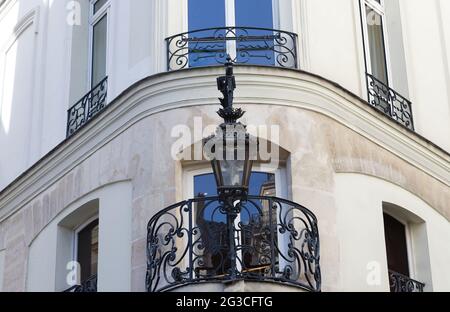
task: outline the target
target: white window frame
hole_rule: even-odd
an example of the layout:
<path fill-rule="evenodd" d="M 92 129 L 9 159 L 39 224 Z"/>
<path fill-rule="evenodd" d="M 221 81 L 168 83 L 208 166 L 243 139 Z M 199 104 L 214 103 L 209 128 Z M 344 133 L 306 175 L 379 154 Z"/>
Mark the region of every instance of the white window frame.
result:
<path fill-rule="evenodd" d="M 72 260 L 73 262 L 79 264 L 76 266 L 76 270 L 77 284 L 81 283 L 80 279 L 81 275 L 81 272 L 78 272 L 78 269 L 80 269 L 80 265 L 78 262 L 78 236 L 81 231 L 82 231 L 89 225 L 96 220 L 99 220 L 99 214 L 96 214 L 96 215 L 90 218 L 74 229 L 73 234 L 72 245 L 73 243 L 72 250 Z M 99 224 L 100 226 L 100 221 Z M 99 233 L 100 235 L 100 230 Z"/>
<path fill-rule="evenodd" d="M 235 0 L 225 0 L 225 27 L 233 27 L 237 26 L 252 27 L 252 25 L 236 25 L 236 17 Z M 280 7 L 279 0 L 272 0 L 272 10 L 273 18 L 272 29 L 278 29 L 280 24 Z M 188 0 L 183 0 L 183 7 L 185 12 L 183 22 L 183 26 L 184 32 L 189 32 L 189 11 L 189 7 Z M 233 60 L 237 57 L 236 53 L 236 41 L 230 39 L 227 43 L 227 51 L 230 55 Z M 233 34 L 228 34 L 231 36 Z"/>
<path fill-rule="evenodd" d="M 405 219 L 401 217 L 390 212 L 383 210 L 383 213 L 390 216 L 399 222 L 404 225 L 405 229 L 406 244 L 409 270 L 409 274 L 410 278 L 415 279 L 417 279 L 416 271 L 415 266 L 415 261 L 413 248 L 412 235 L 411 227 L 409 222 L 404 220 Z"/>
<path fill-rule="evenodd" d="M 88 74 L 87 80 L 88 86 L 88 90 L 91 90 L 94 86 L 92 85 L 93 63 L 93 52 L 94 28 L 101 19 L 106 16 L 107 20 L 106 41 L 106 58 L 105 62 L 106 66 L 106 77 L 108 76 L 109 70 L 109 46 L 110 14 L 110 1 L 107 1 L 94 15 L 94 5 L 100 0 L 90 0 L 89 11 L 89 37 Z"/>
<path fill-rule="evenodd" d="M 373 73 L 371 63 L 370 47 L 368 33 L 367 24 L 366 5 L 368 6 L 381 16 L 383 28 L 383 33 L 385 56 L 385 60 L 387 75 L 388 87 L 392 87 L 392 76 L 390 59 L 387 27 L 385 9 L 385 0 L 380 0 L 381 3 L 379 3 L 375 0 L 360 0 L 360 5 L 362 25 L 363 35 L 364 48 L 366 68 L 367 73 L 372 75 Z"/>

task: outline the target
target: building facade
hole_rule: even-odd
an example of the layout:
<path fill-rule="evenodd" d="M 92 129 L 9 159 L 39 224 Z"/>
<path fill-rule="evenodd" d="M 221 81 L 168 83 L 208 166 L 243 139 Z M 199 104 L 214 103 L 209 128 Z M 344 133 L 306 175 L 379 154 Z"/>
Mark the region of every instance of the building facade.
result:
<path fill-rule="evenodd" d="M 0 10 L 0 291 L 60 291 L 69 290 L 128 291 L 167 290 L 275 291 L 450 291 L 450 154 L 450 2 L 443 0 L 92 0 L 2 0 Z M 148 222 L 164 208 L 189 198 L 197 198 L 214 193 L 212 170 L 207 160 L 175 156 L 190 155 L 191 148 L 215 131 L 207 126 L 219 125 L 216 77 L 223 75 L 226 54 L 232 57 L 237 84 L 234 103 L 247 112 L 242 119 L 254 136 L 272 147 L 271 165 L 256 161 L 249 192 L 256 196 L 275 196 L 308 208 L 317 221 L 321 247 L 302 254 L 300 260 L 321 265 L 293 278 L 283 251 L 282 234 L 278 231 L 276 252 L 264 262 L 273 272 L 267 273 L 262 262 L 250 257 L 248 261 L 259 280 L 203 281 L 193 273 L 187 281 L 173 272 L 190 268 L 182 261 L 156 271 L 162 282 L 150 288 L 148 275 L 153 276 Z M 213 266 L 218 253 L 210 252 L 208 263 Z M 261 244 L 263 233 L 255 231 L 253 239 Z M 185 131 L 191 134 L 184 145 L 179 141 Z M 293 279 L 300 284 L 284 282 L 281 276 Z M 274 218 L 269 211 L 262 223 Z M 201 271 L 198 263 L 190 272 Z M 262 203 L 263 212 L 272 206 Z M 227 275 L 225 268 L 215 275 Z"/>

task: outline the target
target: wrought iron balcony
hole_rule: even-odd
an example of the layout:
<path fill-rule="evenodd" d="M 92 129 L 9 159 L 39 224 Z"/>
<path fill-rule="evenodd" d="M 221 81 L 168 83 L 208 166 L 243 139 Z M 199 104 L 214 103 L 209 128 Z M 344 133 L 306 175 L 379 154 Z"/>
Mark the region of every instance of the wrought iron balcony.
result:
<path fill-rule="evenodd" d="M 79 101 L 72 107 L 68 110 L 67 133 L 67 137 L 71 136 L 86 124 L 93 118 L 100 113 L 106 108 L 107 104 L 108 76 L 99 83 L 90 91 Z"/>
<path fill-rule="evenodd" d="M 425 284 L 412 279 L 409 277 L 396 272 L 390 270 L 389 272 L 389 276 L 390 286 L 391 292 L 423 292 L 424 290 Z"/>
<path fill-rule="evenodd" d="M 97 292 L 97 275 L 95 275 L 88 279 L 84 282 L 79 285 L 77 285 L 73 286 L 65 291 L 66 292 L 75 292 L 73 293 L 80 292 Z"/>
<path fill-rule="evenodd" d="M 321 276 L 319 262 L 319 236 L 316 217 L 311 211 L 295 203 L 285 200 L 271 197 L 249 196 L 248 200 L 240 203 L 240 213 L 235 222 L 228 222 L 224 204 L 217 197 L 197 198 L 181 202 L 165 209 L 154 216 L 148 224 L 147 253 L 147 268 L 146 287 L 149 292 L 158 292 L 171 290 L 177 287 L 208 282 L 226 282 L 242 280 L 249 281 L 274 282 L 297 287 L 309 291 L 321 291 Z"/>
<path fill-rule="evenodd" d="M 297 35 L 293 33 L 284 31 L 263 28 L 241 27 L 224 27 L 220 28 L 212 28 L 197 30 L 180 34 L 167 38 L 168 70 L 177 70 L 190 67 L 195 67 L 208 66 L 226 63 L 227 54 L 234 55 L 233 62 L 239 64 L 246 64 L 272 66 L 291 68 L 298 68 L 297 53 Z"/>
<path fill-rule="evenodd" d="M 367 73 L 368 99 L 370 104 L 386 115 L 407 128 L 414 131 L 414 124 L 413 120 L 411 102 L 373 76 Z"/>

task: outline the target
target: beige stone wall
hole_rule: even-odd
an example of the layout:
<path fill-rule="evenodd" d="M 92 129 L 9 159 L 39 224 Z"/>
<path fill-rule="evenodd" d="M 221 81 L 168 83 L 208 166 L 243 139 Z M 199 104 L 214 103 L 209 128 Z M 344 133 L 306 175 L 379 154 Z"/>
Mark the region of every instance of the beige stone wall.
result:
<path fill-rule="evenodd" d="M 163 87 L 170 89 L 177 78 L 183 92 L 189 92 L 189 97 L 199 99 L 200 104 L 180 102 L 177 107 L 172 107 L 137 118 L 125 115 L 134 113 L 132 109 L 154 107 L 159 99 L 142 86 L 137 87 L 143 94 L 126 94 L 115 103 L 113 109 L 105 113 L 103 120 L 89 126 L 74 139 L 63 144 L 55 153 L 75 145 L 83 152 L 76 163 L 72 163 L 68 157 L 61 172 L 66 171 L 61 177 L 42 187 L 22 206 L 9 209 L 21 208 L 0 223 L 0 251 L 4 246 L 6 253 L 5 262 L 4 291 L 26 291 L 28 249 L 34 238 L 59 214 L 74 201 L 106 184 L 126 180 L 132 183 L 132 291 L 144 291 L 146 263 L 146 227 L 149 220 L 157 211 L 181 199 L 182 187 L 180 183 L 182 171 L 180 163 L 171 159 L 171 146 L 175 139 L 171 137 L 171 128 L 183 123 L 193 128 L 193 117 L 202 116 L 204 124 L 217 124 L 219 120 L 215 113 L 217 109 L 215 89 L 204 97 L 202 87 L 211 90 L 213 85 L 197 85 L 198 89 L 186 90 L 183 84 L 184 74 L 174 73 L 171 81 Z M 390 151 L 333 118 L 320 111 L 299 107 L 308 100 L 292 93 L 289 104 L 260 104 L 260 93 L 255 91 L 250 99 L 244 90 L 237 99 L 237 103 L 244 103 L 247 114 L 244 121 L 249 124 L 279 125 L 281 136 L 280 146 L 290 153 L 290 186 L 293 200 L 311 209 L 318 217 L 321 234 L 321 263 L 324 291 L 340 290 L 340 253 L 334 197 L 334 174 L 342 172 L 353 172 L 371 175 L 398 185 L 419 197 L 449 220 L 450 216 L 450 192 L 448 186 Z M 119 127 L 102 144 L 92 145 L 84 137 L 92 133 L 106 132 L 107 121 L 119 109 L 128 110 L 126 114 L 117 115 L 110 123 L 118 123 L 126 126 Z M 342 105 L 350 102 L 351 96 L 322 80 L 325 87 L 322 94 L 333 91 L 337 100 L 324 99 L 332 105 Z M 365 110 L 364 105 L 353 97 L 356 107 L 391 128 L 398 127 L 370 110 Z M 289 72 L 291 81 L 297 74 L 299 88 L 307 79 L 311 85 L 317 85 L 318 77 L 301 78 L 300 74 Z M 206 70 L 206 76 L 218 74 L 213 70 Z M 135 99 L 136 106 L 127 108 L 131 100 Z M 241 84 L 250 86 L 252 82 L 249 78 Z M 257 68 L 255 75 L 259 75 L 262 70 Z M 41 166 L 51 166 L 51 161 Z M 8 207 L 0 205 L 0 211 Z M 1 194 L 0 201 L 7 195 Z M 146 83 L 153 87 L 151 80 Z"/>

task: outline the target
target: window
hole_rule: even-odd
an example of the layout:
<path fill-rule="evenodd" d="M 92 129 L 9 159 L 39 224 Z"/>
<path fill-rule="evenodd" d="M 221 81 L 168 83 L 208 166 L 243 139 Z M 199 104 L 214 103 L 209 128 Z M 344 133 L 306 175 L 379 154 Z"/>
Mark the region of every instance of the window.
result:
<path fill-rule="evenodd" d="M 268 251 L 267 241 L 268 237 L 267 231 L 271 220 L 276 224 L 278 216 L 276 209 L 269 209 L 269 201 L 262 199 L 254 200 L 242 210 L 235 222 L 235 227 L 240 229 L 240 234 L 235 244 L 242 247 L 238 250 L 239 264 L 244 272 L 263 272 L 266 267 L 262 264 L 261 255 L 253 250 Z M 217 205 L 209 205 L 205 208 L 205 202 L 200 200 L 194 208 L 195 214 L 194 223 L 201 229 L 202 237 L 205 247 L 202 251 L 204 263 L 201 270 L 209 270 L 219 275 L 225 274 L 231 265 L 229 257 L 229 239 L 226 224 L 226 216 L 216 211 Z M 284 169 L 278 170 L 274 173 L 261 172 L 255 167 L 250 179 L 249 196 L 276 197 L 285 197 Z M 191 172 L 186 178 L 192 179 L 191 191 L 197 198 L 217 196 L 215 177 L 209 170 Z M 278 235 L 274 229 L 273 236 L 280 249 L 284 251 L 285 244 L 283 235 Z M 281 267 L 285 266 L 284 260 L 280 259 L 276 253 L 274 261 Z M 253 246 L 247 250 L 245 246 Z"/>
<path fill-rule="evenodd" d="M 75 233 L 75 241 L 74 245 L 75 249 L 75 260 L 79 263 L 80 275 L 79 273 L 81 285 L 92 279 L 96 277 L 98 269 L 98 262 L 99 238 L 99 221 L 97 217 L 79 228 Z"/>
<path fill-rule="evenodd" d="M 384 224 L 386 247 L 387 256 L 388 264 L 388 270 L 396 272 L 409 277 L 410 273 L 408 252 L 407 233 L 407 226 L 391 216 L 385 213 L 383 216 L 384 218 Z"/>
<path fill-rule="evenodd" d="M 91 89 L 100 83 L 107 75 L 107 48 L 108 42 L 107 38 L 108 30 L 108 0 L 91 0 L 90 17 L 90 45 L 91 49 L 90 56 L 90 71 L 89 80 Z"/>
<path fill-rule="evenodd" d="M 385 26 L 386 24 L 385 17 L 384 0 L 361 0 L 362 9 L 363 31 L 364 37 L 367 72 L 386 85 L 389 85 L 390 75 L 389 70 L 387 52 L 386 42 L 387 35 Z"/>
<path fill-rule="evenodd" d="M 273 35 L 272 31 L 257 29 L 247 29 L 252 27 L 257 28 L 274 29 L 274 0 L 188 0 L 188 31 L 191 32 L 206 29 L 200 33 L 198 32 L 192 34 L 192 39 L 200 36 L 205 39 L 200 43 L 194 43 L 199 47 L 189 54 L 189 63 L 190 67 L 214 65 L 219 61 L 223 62 L 228 54 L 239 62 L 245 63 L 251 52 L 251 64 L 260 65 L 275 65 L 275 52 L 267 48 L 267 38 L 262 38 Z M 216 29 L 226 27 L 236 27 L 242 27 L 243 28 L 231 29 Z M 235 38 L 232 40 L 223 40 L 224 37 L 231 38 Z M 239 40 L 235 39 L 242 37 L 251 39 Z M 249 47 L 255 47 L 250 50 Z"/>

